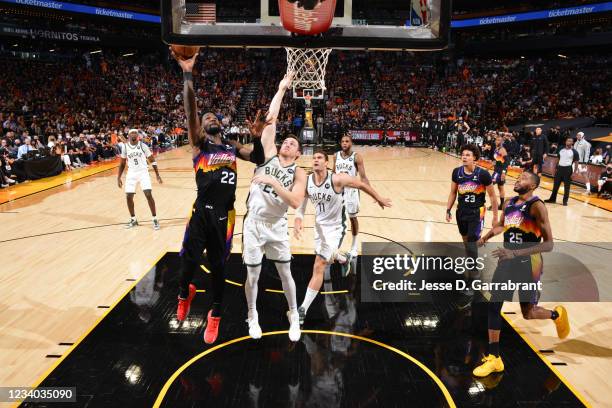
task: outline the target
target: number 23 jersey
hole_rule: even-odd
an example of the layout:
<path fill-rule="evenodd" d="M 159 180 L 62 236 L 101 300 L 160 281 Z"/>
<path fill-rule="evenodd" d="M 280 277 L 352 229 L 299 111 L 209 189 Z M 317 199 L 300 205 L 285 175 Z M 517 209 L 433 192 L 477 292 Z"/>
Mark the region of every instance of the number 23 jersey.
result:
<path fill-rule="evenodd" d="M 211 204 L 217 206 L 221 209 L 225 209 L 229 210 L 233 208 L 235 198 L 237 178 L 236 149 L 224 140 L 222 140 L 222 144 L 217 144 L 207 139 L 199 146 L 200 152 L 193 159 L 196 181 L 198 192 L 198 199 L 204 203 Z"/>
<path fill-rule="evenodd" d="M 485 199 L 486 187 L 492 184 L 492 180 L 490 174 L 486 171 L 478 167 L 475 168 L 473 173 L 466 173 L 463 166 L 454 169 L 452 175 L 452 181 L 457 184 L 458 200 L 459 207 L 479 208 L 485 205 Z"/>

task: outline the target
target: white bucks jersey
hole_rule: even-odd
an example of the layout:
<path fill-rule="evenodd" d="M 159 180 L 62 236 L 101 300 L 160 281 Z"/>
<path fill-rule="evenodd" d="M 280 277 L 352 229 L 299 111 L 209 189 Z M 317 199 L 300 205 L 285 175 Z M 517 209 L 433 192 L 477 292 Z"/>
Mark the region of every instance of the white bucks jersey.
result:
<path fill-rule="evenodd" d="M 148 171 L 147 158 L 153 155 L 147 145 L 143 144 L 142 142 L 138 142 L 135 146 L 128 142 L 123 144 L 121 155 L 121 158 L 127 159 L 128 171 Z"/>
<path fill-rule="evenodd" d="M 261 217 L 271 219 L 277 219 L 286 217 L 288 208 L 288 205 L 281 199 L 270 185 L 252 183 L 250 189 L 247 203 L 248 213 Z M 255 168 L 255 175 L 266 175 L 277 179 L 286 189 L 291 190 L 294 182 L 296 168 L 296 164 L 294 163 L 286 167 L 281 166 L 278 156 L 274 156 L 265 163 Z"/>
<path fill-rule="evenodd" d="M 343 197 L 342 192 L 335 192 L 332 181 L 332 173 L 328 170 L 327 176 L 321 184 L 317 186 L 314 179 L 314 174 L 309 174 L 307 185 L 307 190 L 309 198 L 315 207 L 315 222 L 320 225 L 337 225 L 341 223 L 344 212 Z"/>
<path fill-rule="evenodd" d="M 353 177 L 357 175 L 357 168 L 355 163 L 355 159 L 356 153 L 354 152 L 349 156 L 343 159 L 341 151 L 336 153 L 335 162 L 335 173 L 345 173 Z"/>

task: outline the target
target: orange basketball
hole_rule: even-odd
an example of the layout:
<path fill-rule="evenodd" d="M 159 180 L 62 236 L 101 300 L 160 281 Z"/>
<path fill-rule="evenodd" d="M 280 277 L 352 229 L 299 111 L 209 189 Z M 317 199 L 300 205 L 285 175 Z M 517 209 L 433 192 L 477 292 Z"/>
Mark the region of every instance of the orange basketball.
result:
<path fill-rule="evenodd" d="M 196 46 L 171 45 L 171 48 L 177 57 L 184 60 L 192 57 L 199 52 L 200 47 Z"/>

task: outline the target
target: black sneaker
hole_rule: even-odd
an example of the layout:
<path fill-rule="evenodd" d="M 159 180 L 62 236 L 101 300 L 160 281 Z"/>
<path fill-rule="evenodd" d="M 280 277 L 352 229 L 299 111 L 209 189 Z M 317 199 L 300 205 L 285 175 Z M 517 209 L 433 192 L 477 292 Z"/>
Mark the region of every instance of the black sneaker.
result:
<path fill-rule="evenodd" d="M 303 325 L 305 320 L 306 314 L 306 312 L 304 308 L 303 307 L 299 307 L 298 310 L 299 320 L 299 324 L 302 325 Z"/>
<path fill-rule="evenodd" d="M 554 200 L 548 199 L 543 201 L 546 203 L 555 204 L 556 204 L 556 201 Z"/>

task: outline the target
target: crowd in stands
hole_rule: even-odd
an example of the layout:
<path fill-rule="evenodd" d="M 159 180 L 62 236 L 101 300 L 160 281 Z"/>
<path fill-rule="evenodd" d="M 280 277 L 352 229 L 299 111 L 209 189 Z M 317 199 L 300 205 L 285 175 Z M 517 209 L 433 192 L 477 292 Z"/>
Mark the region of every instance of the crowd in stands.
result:
<path fill-rule="evenodd" d="M 335 51 L 330 58 L 326 79 L 326 100 L 313 102 L 315 117 L 324 116 L 326 131 L 341 134 L 349 128 L 372 128 L 406 130 L 422 129 L 424 121 L 431 124 L 425 133 L 437 129 L 443 138 L 458 120 L 465 120 L 470 128 L 469 136 L 486 141 L 488 132 L 528 121 L 587 116 L 601 123 L 612 123 L 610 95 L 612 76 L 609 67 L 612 57 L 608 54 L 581 55 L 575 58 L 537 57 L 504 59 L 494 58 L 450 58 L 437 54 L 420 54 L 389 52 L 347 52 Z M 98 54 L 84 53 L 80 56 L 57 63 L 40 63 L 15 59 L 4 65 L 4 75 L 0 77 L 0 114 L 3 168 L 11 160 L 19 160 L 18 150 L 30 137 L 30 145 L 41 144 L 70 159 L 67 169 L 88 163 L 98 158 L 109 159 L 117 149 L 115 136 L 130 127 L 146 128 L 151 135 L 172 135 L 185 124 L 182 103 L 182 81 L 178 67 L 167 55 L 139 53 L 131 58 L 105 50 Z M 228 134 L 244 134 L 244 123 L 237 117 L 253 118 L 258 109 L 266 110 L 286 69 L 285 50 L 230 50 L 211 49 L 202 51 L 195 70 L 198 109 L 216 113 Z M 298 131 L 304 124 L 304 102 L 292 99 L 291 90 L 284 99 L 278 124 L 280 134 Z M 517 145 L 512 147 L 513 156 L 518 159 L 530 136 L 526 134 L 513 134 Z M 551 145 L 560 145 L 560 136 L 551 134 Z M 254 93 L 246 99 L 245 92 L 249 86 Z"/>

